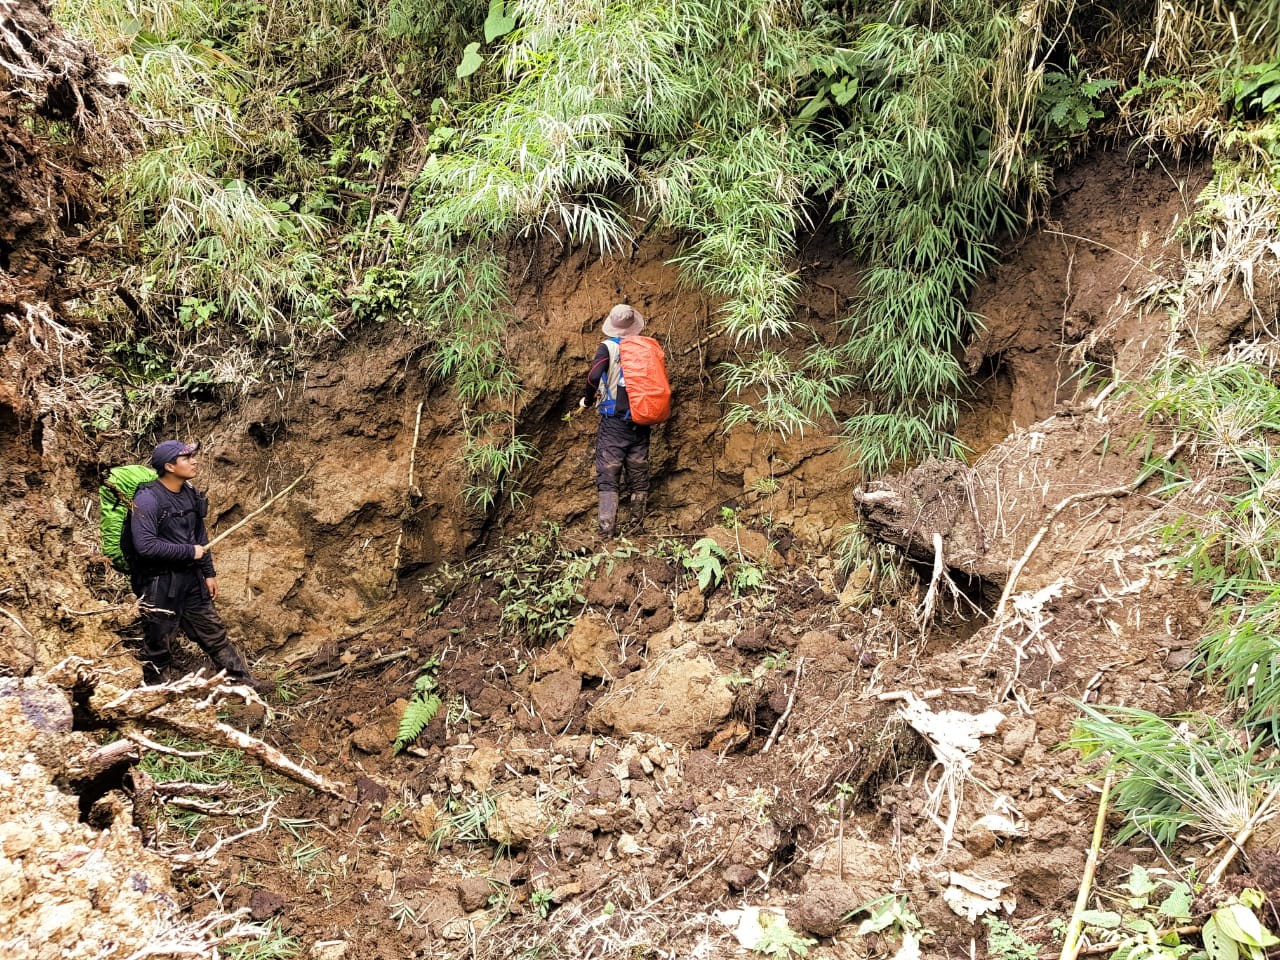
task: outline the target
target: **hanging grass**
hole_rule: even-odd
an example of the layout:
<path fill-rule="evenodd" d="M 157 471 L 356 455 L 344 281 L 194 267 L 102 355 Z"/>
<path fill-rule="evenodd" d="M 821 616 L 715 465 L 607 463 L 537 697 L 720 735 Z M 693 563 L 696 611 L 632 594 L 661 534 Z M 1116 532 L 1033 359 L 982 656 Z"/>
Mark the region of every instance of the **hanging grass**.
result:
<path fill-rule="evenodd" d="M 1242 744 L 1214 718 L 1201 714 L 1165 719 L 1138 708 L 1080 706 L 1084 716 L 1075 724 L 1070 742 L 1086 759 L 1105 754 L 1107 769 L 1116 771 L 1118 780 L 1113 792 L 1115 807 L 1126 814 L 1127 821 L 1115 838 L 1119 844 L 1141 833 L 1168 849 L 1184 832 L 1200 831 L 1217 839 L 1233 839 L 1252 820 L 1270 788 L 1280 781 L 1280 766 L 1259 752 L 1257 744 Z"/>

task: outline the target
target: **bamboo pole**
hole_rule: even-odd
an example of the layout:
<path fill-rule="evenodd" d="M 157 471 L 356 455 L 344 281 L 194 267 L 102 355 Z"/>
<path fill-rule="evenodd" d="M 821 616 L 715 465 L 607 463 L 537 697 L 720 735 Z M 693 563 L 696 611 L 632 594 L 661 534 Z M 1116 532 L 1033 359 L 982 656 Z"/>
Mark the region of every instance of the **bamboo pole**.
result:
<path fill-rule="evenodd" d="M 1082 950 L 1081 937 L 1083 929 L 1083 915 L 1086 909 L 1093 880 L 1096 872 L 1110 794 L 1114 778 L 1114 772 L 1108 772 L 1105 778 L 1099 803 L 1091 845 L 1077 897 L 1064 940 L 1059 960 L 1076 960 Z"/>
<path fill-rule="evenodd" d="M 217 544 L 262 513 L 270 507 L 277 501 L 289 493 L 308 475 L 309 470 L 298 477 L 285 488 L 273 496 L 259 507 L 222 533 L 210 540 L 206 548 L 211 549 Z"/>

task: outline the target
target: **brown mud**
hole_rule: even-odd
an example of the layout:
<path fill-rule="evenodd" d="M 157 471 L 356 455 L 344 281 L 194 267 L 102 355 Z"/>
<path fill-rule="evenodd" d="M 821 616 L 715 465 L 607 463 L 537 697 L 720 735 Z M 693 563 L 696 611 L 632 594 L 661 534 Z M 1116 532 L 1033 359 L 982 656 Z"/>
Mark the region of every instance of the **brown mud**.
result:
<path fill-rule="evenodd" d="M 346 802 L 290 786 L 275 806 L 276 825 L 216 848 L 255 819 L 243 806 L 206 816 L 191 836 L 174 831 L 171 801 L 140 803 L 137 779 L 87 785 L 69 761 L 101 731 L 71 730 L 72 702 L 37 678 L 69 654 L 90 657 L 124 689 L 137 680 L 128 587 L 97 555 L 92 504 L 97 467 L 122 456 L 120 448 L 89 455 L 59 386 L 86 344 L 28 257 L 21 218 L 4 215 L 2 286 L 0 657 L 5 722 L 0 938 L 8 956 L 46 956 L 81 937 L 82 955 L 127 956 L 144 944 L 199 936 L 200 918 L 239 908 L 296 938 L 302 957 L 728 957 L 743 953 L 722 910 L 776 908 L 821 958 L 894 954 L 891 932 L 858 936 L 855 907 L 901 894 L 922 923 L 925 956 L 983 956 L 986 933 L 956 890 L 988 880 L 1004 916 L 1047 956 L 1076 895 L 1097 806 L 1096 787 L 1065 742 L 1081 701 L 1099 700 L 1169 713 L 1202 701 L 1186 665 L 1209 606 L 1181 582 L 1155 572 L 1160 504 L 1135 484 L 1143 451 L 1123 441 L 1142 429 L 1073 378 L 1084 361 L 1133 372 L 1166 341 L 1166 321 L 1136 306 L 1147 283 L 1179 262 L 1171 236 L 1194 188 L 1114 152 L 1064 173 L 1049 224 L 1017 241 L 973 299 L 988 324 L 968 353 L 977 388 L 960 432 L 975 456 L 863 485 L 828 433 L 787 440 L 720 429 L 717 367 L 733 350 L 714 330 L 714 306 L 677 286 L 670 242 L 647 238 L 632 256 L 603 262 L 545 240 L 508 251 L 520 278 L 508 348 L 527 385 L 516 418 L 540 456 L 520 479 L 527 499 L 483 518 L 462 506 L 456 403 L 423 369 L 427 346 L 399 328 L 367 329 L 232 409 L 197 407 L 171 430 L 204 439 L 214 534 L 305 473 L 298 490 L 217 549 L 222 609 L 259 673 L 279 680 L 267 713 L 236 709 L 228 719 L 351 790 Z M 651 516 L 608 545 L 592 537 L 591 418 L 571 415 L 601 317 L 621 299 L 637 305 L 666 346 L 678 400 L 674 419 L 656 433 Z M 829 338 L 858 277 L 831 237 L 816 235 L 801 251 L 802 321 Z M 423 673 L 434 675 L 442 707 L 407 750 L 391 750 L 405 706 Z M 839 566 L 839 539 L 855 519 L 872 541 L 901 548 L 906 564 Z M 700 588 L 686 558 L 702 536 L 720 544 L 726 581 Z M 1222 343 L 1248 316 L 1231 302 L 1202 322 L 1202 343 Z M 1102 885 L 1157 854 L 1133 847 L 1103 854 Z M 35 204 L 20 182 L 45 173 L 0 181 L 11 211 Z M 983 728 L 958 759 L 944 735 L 974 720 Z M 765 585 L 735 590 L 732 580 L 759 572 Z"/>

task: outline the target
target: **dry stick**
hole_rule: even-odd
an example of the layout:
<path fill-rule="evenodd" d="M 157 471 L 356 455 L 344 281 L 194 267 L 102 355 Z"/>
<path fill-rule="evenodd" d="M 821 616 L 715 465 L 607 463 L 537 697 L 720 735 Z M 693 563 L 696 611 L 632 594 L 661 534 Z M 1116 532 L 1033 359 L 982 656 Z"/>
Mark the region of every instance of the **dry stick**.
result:
<path fill-rule="evenodd" d="M 790 715 L 794 706 L 796 695 L 801 679 L 801 675 L 804 662 L 804 656 L 797 659 L 795 674 L 795 680 L 786 706 L 783 713 L 779 718 L 771 732 L 770 736 L 761 751 L 762 754 L 767 753 L 774 743 Z"/>
<path fill-rule="evenodd" d="M 1080 940 L 1083 929 L 1083 915 L 1086 909 L 1090 890 L 1096 871 L 1114 773 L 1109 771 L 1105 778 L 1099 803 L 1092 840 L 1078 894 L 1064 940 L 1059 960 L 1076 960 L 1082 950 Z"/>
<path fill-rule="evenodd" d="M 1158 942 L 1163 942 L 1171 933 L 1181 937 L 1202 933 L 1203 926 L 1199 924 L 1192 924 L 1157 931 L 1154 935 Z M 1090 945 L 1079 950 L 1077 956 L 1093 956 L 1111 953 L 1115 952 L 1124 943 L 1109 942 Z"/>
<path fill-rule="evenodd" d="M 402 650 L 359 663 L 346 665 L 334 670 L 319 674 L 311 675 L 299 678 L 298 682 L 305 683 L 315 683 L 335 678 L 347 672 L 352 671 L 368 669 L 408 657 L 415 651 L 407 648 Z"/>
<path fill-rule="evenodd" d="M 416 453 L 418 446 L 422 413 L 425 401 L 420 401 L 417 408 L 406 490 L 407 499 L 413 496 L 416 459 Z M 402 518 L 393 553 L 393 562 L 391 568 L 391 577 L 390 590 L 393 595 L 396 591 L 398 581 L 397 574 L 400 563 L 401 551 L 404 534 L 404 521 Z"/>
<path fill-rule="evenodd" d="M 199 739 L 217 742 L 255 757 L 265 765 L 288 777 L 304 784 L 319 792 L 326 793 L 344 801 L 350 799 L 348 791 L 342 786 L 315 772 L 300 766 L 270 745 L 221 722 L 210 724 L 197 723 L 189 718 L 165 713 L 156 713 L 149 716 L 152 721 L 166 724 Z"/>
<path fill-rule="evenodd" d="M 4 607 L 0 606 L 0 611 L 16 624 L 20 630 L 30 638 L 35 639 L 34 635 L 16 615 Z"/>
<path fill-rule="evenodd" d="M 1019 576 L 1058 516 L 1071 506 L 1093 499 L 1105 497 L 1121 497 L 1130 495 L 1149 479 L 1152 471 L 1142 471 L 1136 479 L 1127 484 L 1100 490 L 1084 491 L 1069 496 L 1058 503 L 1050 512 L 1048 517 L 1033 537 L 1011 572 L 992 620 L 998 624 L 1002 622 L 1009 601 L 1016 587 Z M 1175 441 L 1167 453 L 1160 460 L 1164 464 L 1174 457 L 1186 441 L 1180 439 Z"/>
<path fill-rule="evenodd" d="M 278 500 L 290 492 L 310 473 L 309 469 L 299 476 L 285 488 L 278 493 L 274 495 L 259 507 L 226 530 L 215 537 L 207 544 L 206 549 L 210 549 L 273 505 Z"/>
<path fill-rule="evenodd" d="M 1257 827 L 1272 815 L 1270 809 L 1280 794 L 1280 784 L 1278 784 L 1259 806 L 1237 835 L 1229 841 L 1230 845 L 1224 857 L 1207 878 L 1207 886 L 1216 885 L 1221 879 L 1227 868 Z"/>

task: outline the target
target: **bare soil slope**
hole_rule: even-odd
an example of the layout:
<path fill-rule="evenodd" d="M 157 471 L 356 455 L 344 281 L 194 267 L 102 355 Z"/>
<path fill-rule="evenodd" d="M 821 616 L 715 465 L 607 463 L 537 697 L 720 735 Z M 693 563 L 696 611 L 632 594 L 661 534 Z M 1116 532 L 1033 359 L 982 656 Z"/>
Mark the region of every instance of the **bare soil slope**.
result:
<path fill-rule="evenodd" d="M 176 856 L 196 850 L 165 894 L 195 917 L 238 907 L 296 937 L 304 954 L 317 957 L 739 956 L 732 909 L 774 907 L 821 957 L 893 953 L 891 936 L 856 937 L 855 906 L 900 893 L 924 923 L 926 956 L 980 955 L 984 933 L 957 891 L 986 880 L 1011 921 L 1047 950 L 1075 895 L 1097 801 L 1063 743 L 1081 699 L 1176 711 L 1200 696 L 1184 667 L 1208 606 L 1149 566 L 1159 553 L 1150 526 L 1160 507 L 1137 485 L 1136 422 L 1064 384 L 1079 355 L 1137 366 L 1166 328 L 1133 306 L 1143 273 L 1177 262 L 1168 238 L 1186 200 L 1170 178 L 1109 154 L 1066 174 L 1054 226 L 1020 242 L 975 301 L 990 323 L 970 355 L 981 385 L 962 433 L 982 454 L 972 463 L 925 464 L 905 476 L 863 486 L 827 435 L 780 442 L 718 427 L 716 366 L 732 347 L 711 334 L 712 306 L 677 288 L 667 243 L 651 240 L 631 258 L 601 263 L 548 245 L 511 251 L 528 263 L 508 346 L 527 379 L 519 421 L 542 455 L 522 479 L 530 500 L 485 519 L 462 508 L 456 403 L 423 372 L 424 345 L 402 330 L 374 329 L 235 409 L 201 408 L 173 431 L 204 437 L 215 532 L 228 527 L 306 470 L 298 490 L 217 550 L 225 614 L 261 672 L 281 677 L 269 714 L 237 707 L 228 718 L 348 790 L 345 801 L 295 787 L 278 798 L 271 828 L 216 847 L 258 816 L 222 795 L 187 836 L 175 832 L 173 812 L 209 802 L 198 789 L 141 804 L 137 776 L 86 786 L 19 722 L 0 734 L 5 770 L 29 762 L 81 811 L 24 846 L 0 837 L 0 884 L 16 876 L 22 897 L 70 898 L 40 864 L 79 848 L 108 850 L 120 833 Z M 29 348 L 16 301 L 4 307 L 6 368 L 0 396 L 6 498 L 0 506 L 0 662 L 13 676 L 39 675 L 68 653 L 90 657 L 120 690 L 132 683 L 131 614 L 121 579 L 94 558 L 93 464 L 55 410 L 29 402 L 30 362 L 55 356 L 48 340 Z M 591 540 L 590 422 L 571 413 L 601 317 L 621 299 L 639 306 L 668 350 L 679 412 L 658 434 L 653 518 L 623 541 L 603 546 Z M 858 273 L 822 236 L 804 250 L 805 317 L 828 336 Z M 857 518 L 873 540 L 903 547 L 912 564 L 841 571 L 832 556 L 842 526 Z M 685 557 L 703 535 L 720 543 L 727 574 L 768 571 L 763 590 L 698 583 Z M 391 753 L 400 718 L 422 674 L 434 676 L 443 706 L 407 751 Z M 18 935 L 30 912 L 0 917 L 0 940 L 18 956 L 41 954 Z M 1231 306 L 1204 322 L 1221 341 L 1242 318 Z M 94 712 L 82 678 L 61 683 L 84 717 Z M 1103 882 L 1113 882 L 1135 853 L 1108 857 Z M 26 696 L 30 680 L 0 689 L 0 703 Z M 120 957 L 142 944 L 123 932 Z M 131 846 L 102 856 L 143 857 Z"/>

